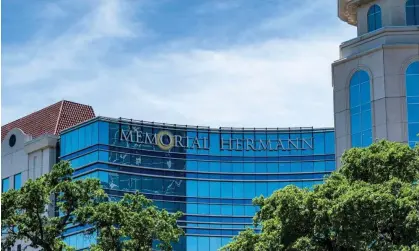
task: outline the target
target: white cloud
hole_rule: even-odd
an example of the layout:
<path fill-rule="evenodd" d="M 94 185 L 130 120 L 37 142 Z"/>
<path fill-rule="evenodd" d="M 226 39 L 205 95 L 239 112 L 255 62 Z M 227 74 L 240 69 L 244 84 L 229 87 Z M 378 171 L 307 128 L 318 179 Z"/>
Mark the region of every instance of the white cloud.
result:
<path fill-rule="evenodd" d="M 114 45 L 129 39 L 138 39 L 144 35 L 141 24 L 133 22 L 128 2 L 109 0 L 101 1 L 98 7 L 68 31 L 51 41 L 42 40 L 19 50 L 9 50 L 4 52 L 4 85 L 9 93 L 20 93 L 22 105 L 10 104 L 2 107 L 3 113 L 3 124 L 33 111 L 32 106 L 39 108 L 62 99 L 67 99 L 91 105 L 95 108 L 96 113 L 104 116 L 121 117 L 171 123 L 196 125 L 248 127 L 333 126 L 332 93 L 330 64 L 338 58 L 338 44 L 353 34 L 353 30 L 349 27 L 343 26 L 327 32 L 301 35 L 292 39 L 271 39 L 235 46 L 225 46 L 221 49 L 205 50 L 194 46 L 152 54 L 140 54 L 122 53 L 113 49 Z M 109 63 L 105 58 L 114 58 L 119 61 L 117 65 Z"/>

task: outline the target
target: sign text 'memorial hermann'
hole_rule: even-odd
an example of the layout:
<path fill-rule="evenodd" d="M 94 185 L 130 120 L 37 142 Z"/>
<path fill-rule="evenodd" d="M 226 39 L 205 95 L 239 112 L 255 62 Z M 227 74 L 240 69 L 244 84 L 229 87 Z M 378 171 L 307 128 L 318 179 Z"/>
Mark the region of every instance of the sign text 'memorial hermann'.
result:
<path fill-rule="evenodd" d="M 149 133 L 136 130 L 126 130 L 122 129 L 120 133 L 120 140 L 123 141 L 149 145 L 156 145 L 162 150 L 168 151 L 174 147 L 209 150 L 211 146 L 208 137 L 193 137 L 177 135 L 173 135 L 171 132 L 162 130 L 158 133 Z M 232 138 L 224 138 L 220 136 L 219 139 L 219 146 L 220 150 L 235 151 L 280 151 L 303 150 L 313 149 L 313 138 L 278 139 L 260 139 L 246 138 L 242 139 Z"/>

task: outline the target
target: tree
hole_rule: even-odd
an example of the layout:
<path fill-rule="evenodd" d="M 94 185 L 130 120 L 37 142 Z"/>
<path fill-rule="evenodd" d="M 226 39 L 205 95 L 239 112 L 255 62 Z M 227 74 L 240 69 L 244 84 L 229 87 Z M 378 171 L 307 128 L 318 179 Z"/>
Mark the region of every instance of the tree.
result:
<path fill-rule="evenodd" d="M 53 166 L 52 171 L 35 180 L 29 180 L 18 190 L 10 190 L 2 194 L 1 219 L 2 231 L 6 233 L 7 235 L 2 244 L 2 249 L 6 249 L 14 244 L 16 240 L 22 240 L 30 243 L 29 246 L 47 251 L 66 250 L 71 249 L 63 242 L 62 235 L 65 228 L 69 224 L 77 222 L 77 212 L 82 208 L 89 207 L 98 203 L 105 195 L 98 180 L 89 179 L 76 181 L 72 179 L 73 170 L 68 162 L 61 162 Z M 56 199 L 56 205 L 62 214 L 59 216 L 52 216 L 48 215 L 48 207 L 52 204 L 52 199 Z"/>
<path fill-rule="evenodd" d="M 177 226 L 177 220 L 182 213 L 171 214 L 164 210 L 158 210 L 149 199 L 138 193 L 132 194 L 127 194 L 118 202 L 111 201 L 102 189 L 98 179 L 75 180 L 72 178 L 73 170 L 68 162 L 61 162 L 53 166 L 52 171 L 35 180 L 29 180 L 18 190 L 11 190 L 2 194 L 1 219 L 2 230 L 7 233 L 7 237 L 3 240 L 2 251 L 12 246 L 18 239 L 28 242 L 29 246 L 47 251 L 74 250 L 63 242 L 63 232 L 69 224 L 86 226 L 86 234 L 97 233 L 97 245 L 92 246 L 92 250 L 120 251 L 137 250 L 152 250 L 153 239 L 159 241 L 162 250 L 172 250 L 171 243 L 178 241 L 179 236 L 183 234 L 183 230 Z M 60 214 L 59 216 L 48 216 L 48 207 L 52 205 L 54 198 Z"/>
<path fill-rule="evenodd" d="M 372 250 L 419 250 L 419 187 L 416 182 L 419 177 L 419 146 L 413 149 L 403 144 L 386 141 L 379 141 L 366 148 L 354 148 L 346 151 L 342 158 L 342 167 L 330 175 L 323 184 L 317 186 L 311 190 L 298 188 L 292 185 L 277 191 L 271 196 L 267 198 L 261 197 L 254 199 L 254 203 L 260 207 L 260 211 L 254 216 L 254 224 L 261 229 L 260 234 L 251 229 L 242 232 L 229 244 L 222 249 L 231 251 L 264 250 L 286 251 L 297 250 L 315 251 Z"/>
<path fill-rule="evenodd" d="M 97 245 L 93 246 L 91 250 L 102 251 L 114 250 L 117 251 L 121 250 L 132 251 L 151 251 L 152 247 L 153 241 L 158 241 L 160 250 L 168 251 L 172 250 L 171 242 L 179 242 L 179 237 L 183 234 L 183 230 L 177 226 L 177 220 L 182 214 L 179 212 L 175 214 L 171 214 L 164 210 L 159 210 L 151 203 L 153 202 L 137 192 L 134 194 L 125 194 L 121 200 L 114 202 L 103 203 L 96 206 L 87 207 L 79 214 L 83 223 L 92 225 L 93 227 L 90 231 L 98 232 Z"/>

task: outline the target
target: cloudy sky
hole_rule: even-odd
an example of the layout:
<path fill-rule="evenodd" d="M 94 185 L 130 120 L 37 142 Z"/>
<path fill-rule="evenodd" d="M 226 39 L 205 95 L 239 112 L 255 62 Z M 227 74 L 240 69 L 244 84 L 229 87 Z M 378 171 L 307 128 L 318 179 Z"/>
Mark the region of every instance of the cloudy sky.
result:
<path fill-rule="evenodd" d="M 333 126 L 331 63 L 339 57 L 338 45 L 356 35 L 355 29 L 337 19 L 337 0 L 57 0 L 2 0 L 2 124 L 6 123 L 63 99 L 94 106 L 96 115 L 181 124 L 218 126 L 271 127 L 305 126 L 326 127 Z"/>

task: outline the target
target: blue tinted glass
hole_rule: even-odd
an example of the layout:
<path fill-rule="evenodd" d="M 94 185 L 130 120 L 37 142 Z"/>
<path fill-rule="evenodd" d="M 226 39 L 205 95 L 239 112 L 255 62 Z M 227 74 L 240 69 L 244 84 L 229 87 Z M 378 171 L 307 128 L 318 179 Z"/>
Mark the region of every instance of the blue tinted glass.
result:
<path fill-rule="evenodd" d="M 104 144 L 109 144 L 109 123 L 107 122 L 100 121 L 99 124 L 99 143 Z"/>
<path fill-rule="evenodd" d="M 187 250 L 198 250 L 198 237 L 192 236 L 187 236 L 187 238 L 186 236 L 187 240 L 186 244 L 187 242 L 186 246 L 187 244 Z"/>
<path fill-rule="evenodd" d="M 8 191 L 10 187 L 9 186 L 9 178 L 4 178 L 6 179 L 2 179 L 2 192 L 6 192 Z"/>
<path fill-rule="evenodd" d="M 361 100 L 361 104 L 366 104 L 370 102 L 370 86 L 369 82 L 365 82 L 360 85 L 361 86 L 360 90 Z"/>
<path fill-rule="evenodd" d="M 351 139 L 353 147 L 364 147 L 369 145 L 372 141 L 372 135 L 370 135 L 372 126 L 372 118 L 370 98 L 370 83 L 368 73 L 364 71 L 358 71 L 354 73 L 350 82 L 350 97 L 360 97 L 351 99 L 351 105 L 350 109 L 351 119 Z M 377 14 L 377 12 L 374 8 L 370 9 L 370 10 Z"/>
<path fill-rule="evenodd" d="M 419 104 L 408 104 L 408 119 L 409 123 L 419 123 Z"/>
<path fill-rule="evenodd" d="M 88 145 L 86 143 L 86 127 L 82 127 L 78 129 L 77 129 L 79 133 L 78 135 L 79 141 L 79 148 L 77 149 L 82 149 L 87 147 Z"/>
<path fill-rule="evenodd" d="M 224 198 L 232 198 L 233 196 L 232 186 L 232 182 L 221 182 L 221 197 Z"/>
<path fill-rule="evenodd" d="M 222 246 L 221 237 L 211 237 L 210 240 L 210 250 L 219 250 Z"/>
<path fill-rule="evenodd" d="M 370 129 L 371 130 L 367 130 L 362 133 L 362 146 L 365 147 L 371 144 L 372 144 L 373 140 L 372 139 L 372 130 Z"/>
<path fill-rule="evenodd" d="M 372 115 L 371 110 L 368 110 L 363 112 L 362 111 L 361 124 L 362 122 L 361 126 L 362 130 L 366 130 L 371 129 L 372 125 Z"/>
<path fill-rule="evenodd" d="M 419 60 L 409 65 L 406 71 L 406 94 L 408 126 L 408 137 L 409 145 L 414 145 L 415 142 L 419 142 L 418 136 L 419 132 Z"/>
<path fill-rule="evenodd" d="M 352 138 L 351 136 L 352 142 L 352 147 L 362 147 L 362 137 L 361 135 L 363 134 L 359 133 L 355 133 L 357 134 L 352 134 Z"/>
<path fill-rule="evenodd" d="M 419 1 L 417 0 L 408 0 L 406 3 L 406 24 L 409 25 L 419 25 Z"/>
<path fill-rule="evenodd" d="M 198 193 L 198 188 L 197 184 L 198 185 L 197 181 L 189 180 L 187 182 L 187 195 L 193 197 L 197 197 Z"/>
<path fill-rule="evenodd" d="M 291 129 L 267 130 L 259 129 L 246 131 L 231 129 L 214 130 L 210 133 L 205 129 L 192 129 L 187 132 L 181 129 L 164 128 L 176 135 L 195 136 L 208 138 L 210 150 L 194 150 L 175 147 L 169 152 L 164 152 L 152 145 L 139 145 L 119 141 L 118 132 L 120 127 L 129 130 L 128 125 L 98 121 L 90 124 L 83 130 L 73 133 L 68 145 L 73 148 L 72 141 L 75 135 L 79 146 L 71 149 L 65 158 L 71 160 L 79 168 L 75 170 L 76 179 L 99 178 L 103 187 L 112 194 L 110 196 L 114 201 L 126 192 L 137 190 L 142 192 L 148 198 L 152 199 L 157 207 L 164 208 L 170 212 L 181 211 L 186 213 L 178 223 L 185 228 L 186 234 L 196 234 L 195 240 L 185 236 L 183 243 L 179 243 L 176 250 L 214 250 L 231 239 L 226 236 L 233 236 L 247 226 L 252 226 L 252 218 L 258 208 L 252 205 L 252 199 L 260 195 L 269 196 L 276 190 L 292 184 L 297 186 L 310 188 L 322 182 L 322 178 L 334 170 L 334 132 L 330 130 L 305 130 Z M 361 84 L 368 81 L 368 75 L 359 73 L 352 82 L 357 86 L 358 101 L 351 114 L 358 114 L 360 138 L 365 137 L 366 128 L 362 128 L 362 116 L 365 111 L 370 111 L 370 103 L 361 104 Z M 313 149 L 269 150 L 266 146 L 281 139 L 288 148 L 290 138 L 298 145 L 305 145 L 294 140 L 301 139 L 312 139 Z M 241 140 L 250 139 L 257 151 L 250 149 L 242 151 L 220 149 L 220 134 L 226 143 L 231 137 L 233 141 L 233 148 L 241 148 Z M 158 133 L 162 128 L 134 126 L 147 133 Z M 76 248 L 86 247 L 89 242 L 85 240 L 73 239 Z M 98 134 L 98 141 L 103 145 L 93 146 L 95 138 Z M 210 235 L 225 235 L 227 238 L 220 238 Z M 67 139 L 63 139 L 60 144 L 66 144 Z M 94 171 L 98 168 L 110 171 Z M 108 136 L 111 145 L 105 141 Z M 76 149 L 85 146 L 85 150 Z M 367 81 L 363 80 L 367 75 Z M 202 248 L 198 243 L 202 243 Z"/>
<path fill-rule="evenodd" d="M 411 63 L 408 68 L 406 74 L 409 75 L 415 75 L 419 74 L 419 61 L 418 61 Z"/>
<path fill-rule="evenodd" d="M 210 193 L 209 189 L 210 188 L 209 186 L 209 182 L 207 181 L 199 181 L 198 186 L 198 197 L 209 197 L 209 191 Z"/>
<path fill-rule="evenodd" d="M 355 107 L 360 105 L 360 98 L 361 100 L 360 93 L 360 85 L 358 84 L 354 85 L 351 85 L 350 88 L 350 108 Z"/>
<path fill-rule="evenodd" d="M 411 74 L 412 75 L 408 75 L 406 79 L 406 88 L 408 97 L 419 97 L 419 74 L 415 75 Z"/>
<path fill-rule="evenodd" d="M 370 32 L 378 29 L 382 27 L 381 14 L 381 10 L 380 6 L 376 5 L 374 5 L 370 7 L 370 8 L 367 15 L 368 23 L 368 32 Z"/>
<path fill-rule="evenodd" d="M 419 135 L 419 123 L 409 123 L 408 127 L 409 135 L 409 141 L 415 142 L 419 142 L 419 138 L 418 133 Z"/>
<path fill-rule="evenodd" d="M 17 190 L 21 188 L 22 182 L 21 173 L 14 175 L 14 189 Z"/>
<path fill-rule="evenodd" d="M 351 117 L 351 126 L 352 134 L 355 134 L 360 132 L 361 130 L 361 114 L 356 114 L 352 116 Z"/>
<path fill-rule="evenodd" d="M 335 139 L 334 132 L 329 132 L 325 133 L 325 153 L 328 154 L 334 154 L 335 152 Z"/>

